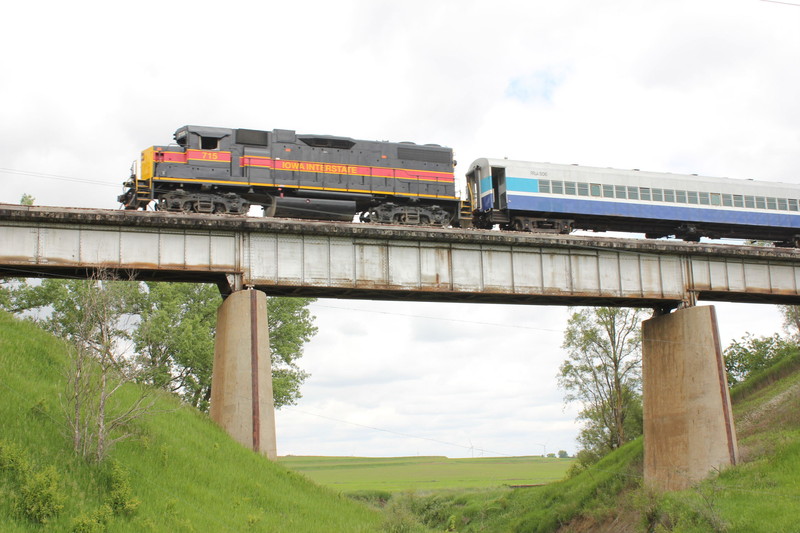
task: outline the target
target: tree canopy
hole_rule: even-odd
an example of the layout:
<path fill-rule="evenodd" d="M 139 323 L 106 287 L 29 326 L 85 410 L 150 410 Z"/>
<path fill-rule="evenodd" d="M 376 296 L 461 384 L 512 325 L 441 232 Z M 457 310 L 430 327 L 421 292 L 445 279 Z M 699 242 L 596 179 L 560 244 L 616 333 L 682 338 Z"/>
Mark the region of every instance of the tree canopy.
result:
<path fill-rule="evenodd" d="M 144 283 L 125 281 L 109 281 L 106 285 L 113 288 L 118 313 L 129 316 L 126 329 L 115 331 L 117 342 L 132 343 L 134 355 L 130 361 L 145 370 L 138 378 L 146 383 L 178 393 L 187 403 L 206 411 L 209 406 L 217 309 L 223 301 L 215 285 L 183 283 Z M 309 374 L 298 366 L 305 345 L 317 331 L 308 307 L 315 299 L 270 297 L 268 301 L 268 324 L 272 362 L 274 399 L 276 408 L 294 404 L 301 396 L 300 387 Z M 6 280 L 0 287 L 0 307 L 17 314 L 33 313 L 45 327 L 60 336 L 66 336 L 80 323 L 85 299 L 85 282 L 74 280 L 46 279 L 40 283 L 23 280 Z"/>
<path fill-rule="evenodd" d="M 800 306 L 790 305 L 779 305 L 779 309 L 784 318 L 784 328 L 791 337 L 796 341 L 800 341 Z"/>
<path fill-rule="evenodd" d="M 646 316 L 642 310 L 629 308 L 599 307 L 574 311 L 568 321 L 562 346 L 567 352 L 567 359 L 562 363 L 558 377 L 560 387 L 565 389 L 565 402 L 579 402 L 583 407 L 578 416 L 585 424 L 578 439 L 584 449 L 600 456 L 640 435 L 642 430 L 641 383 L 641 320 Z"/>
<path fill-rule="evenodd" d="M 770 336 L 756 337 L 747 332 L 741 339 L 732 341 L 730 345 L 724 350 L 724 356 L 728 385 L 733 386 L 743 381 L 753 373 L 769 367 L 784 357 L 797 351 L 797 346 L 794 342 L 781 338 L 777 333 Z"/>

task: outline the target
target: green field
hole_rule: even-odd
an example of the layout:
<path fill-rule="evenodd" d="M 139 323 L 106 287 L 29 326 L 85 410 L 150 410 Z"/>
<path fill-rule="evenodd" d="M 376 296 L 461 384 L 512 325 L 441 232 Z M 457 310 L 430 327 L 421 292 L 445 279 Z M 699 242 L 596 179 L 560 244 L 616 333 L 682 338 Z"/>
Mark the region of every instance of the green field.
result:
<path fill-rule="evenodd" d="M 386 458 L 292 456 L 279 458 L 280 464 L 292 470 L 302 473 L 317 483 L 334 488 L 345 493 L 368 490 L 395 492 L 411 490 L 422 491 L 458 488 L 463 489 L 488 488 L 519 485 L 539 485 L 562 479 L 574 460 L 537 457 L 515 457 L 451 459 L 439 456 Z"/>

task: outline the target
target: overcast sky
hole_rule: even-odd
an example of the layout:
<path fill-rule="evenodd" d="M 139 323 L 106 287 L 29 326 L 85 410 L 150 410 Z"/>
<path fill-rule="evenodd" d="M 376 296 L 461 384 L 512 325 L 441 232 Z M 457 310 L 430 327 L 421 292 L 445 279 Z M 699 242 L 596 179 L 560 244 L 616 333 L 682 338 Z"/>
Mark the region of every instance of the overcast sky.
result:
<path fill-rule="evenodd" d="M 259 129 L 285 128 L 299 132 L 448 145 L 456 150 L 458 177 L 480 156 L 800 183 L 800 6 L 757 0 L 403 1 L 356 0 L 284 2 L 76 2 L 13 2 L 4 6 L 0 49 L 0 202 L 16 202 L 27 192 L 41 205 L 114 208 L 131 163 L 144 147 L 171 142 L 174 129 L 186 124 Z M 312 374 L 299 405 L 278 412 L 279 454 L 370 455 L 517 455 L 576 449 L 575 406 L 565 409 L 554 376 L 565 355 L 560 346 L 567 317 L 566 308 L 321 300 L 313 306 L 320 332 L 308 347 L 301 365 Z M 746 333 L 770 334 L 781 329 L 780 317 L 772 306 L 718 305 L 723 344 Z"/>

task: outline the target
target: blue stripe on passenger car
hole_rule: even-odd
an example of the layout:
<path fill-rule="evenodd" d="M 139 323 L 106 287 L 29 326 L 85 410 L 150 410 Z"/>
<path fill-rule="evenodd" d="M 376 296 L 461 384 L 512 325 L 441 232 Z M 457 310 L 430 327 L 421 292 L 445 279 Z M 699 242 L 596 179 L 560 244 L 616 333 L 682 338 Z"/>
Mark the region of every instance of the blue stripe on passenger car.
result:
<path fill-rule="evenodd" d="M 615 216 L 648 219 L 671 220 L 691 222 L 701 222 L 780 227 L 800 228 L 800 213 L 791 214 L 784 212 L 769 213 L 741 210 L 715 208 L 678 206 L 673 204 L 647 204 L 599 200 L 516 195 L 508 193 L 508 208 L 512 211 L 520 210 L 553 213 Z"/>
<path fill-rule="evenodd" d="M 539 183 L 538 179 L 525 178 L 511 177 L 507 177 L 507 190 L 510 191 L 539 193 Z"/>

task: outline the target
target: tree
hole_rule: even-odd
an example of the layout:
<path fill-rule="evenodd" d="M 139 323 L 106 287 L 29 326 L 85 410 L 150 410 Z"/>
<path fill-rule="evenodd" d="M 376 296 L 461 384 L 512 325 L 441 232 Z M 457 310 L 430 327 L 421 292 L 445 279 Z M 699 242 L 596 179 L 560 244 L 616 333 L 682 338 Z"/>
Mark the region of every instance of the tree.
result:
<path fill-rule="evenodd" d="M 800 306 L 786 305 L 780 305 L 779 308 L 784 318 L 784 328 L 796 341 L 800 341 Z"/>
<path fill-rule="evenodd" d="M 41 285 L 58 288 L 58 297 L 52 301 L 52 311 L 45 323 L 50 330 L 74 344 L 67 372 L 67 388 L 64 405 L 74 451 L 86 458 L 102 461 L 115 443 L 131 436 L 127 428 L 129 423 L 147 413 L 153 405 L 150 389 L 138 387 L 132 401 L 111 401 L 124 385 L 137 380 L 138 369 L 125 355 L 125 347 L 121 342 L 129 338 L 130 301 L 135 295 L 132 284 L 110 280 L 110 276 L 102 272 L 89 279 L 56 283 L 48 279 Z"/>
<path fill-rule="evenodd" d="M 34 205 L 35 201 L 34 197 L 26 193 L 23 193 L 20 200 L 20 204 L 23 205 L 30 206 Z"/>
<path fill-rule="evenodd" d="M 724 355 L 728 384 L 732 386 L 744 380 L 752 373 L 766 368 L 770 366 L 787 355 L 796 352 L 797 345 L 782 339 L 777 333 L 770 337 L 753 337 L 749 332 L 739 340 L 733 341 L 724 351 Z"/>
<path fill-rule="evenodd" d="M 185 401 L 205 412 L 209 408 L 217 308 L 223 302 L 215 285 L 178 283 L 148 283 L 142 293 L 141 321 L 133 335 L 140 362 L 150 369 L 148 382 L 180 394 Z M 303 347 L 317 331 L 308 307 L 315 299 L 271 297 L 268 301 L 268 324 L 272 364 L 274 404 L 276 408 L 294 404 L 301 397 L 300 388 L 308 374 L 297 366 L 297 361 L 303 354 Z"/>
<path fill-rule="evenodd" d="M 209 408 L 217 310 L 222 299 L 215 285 L 184 283 L 154 283 L 120 282 L 128 285 L 125 311 L 132 317 L 127 330 L 118 332 L 120 341 L 132 342 L 135 352 L 133 358 L 140 371 L 136 378 L 146 384 L 166 389 L 179 395 L 189 404 L 205 411 Z M 272 297 L 268 299 L 268 324 L 272 360 L 274 400 L 276 408 L 294 404 L 301 396 L 300 387 L 309 374 L 298 367 L 297 361 L 302 357 L 304 345 L 317 333 L 313 317 L 307 308 L 315 299 Z M 70 296 L 75 290 L 74 281 L 48 279 L 39 284 L 32 284 L 22 280 L 10 280 L 0 287 L 0 306 L 16 314 L 33 311 L 45 314 L 50 305 L 62 309 L 62 314 L 40 320 L 46 328 L 59 335 L 69 334 L 63 327 L 73 322 L 65 305 L 78 311 L 81 303 Z"/>
<path fill-rule="evenodd" d="M 599 457 L 641 434 L 642 429 L 641 384 L 641 336 L 640 323 L 644 316 L 643 310 L 627 308 L 599 307 L 574 312 L 568 322 L 562 347 L 567 350 L 568 356 L 560 367 L 559 384 L 566 392 L 565 402 L 580 402 L 583 407 L 578 417 L 586 423 L 579 437 L 579 441 L 584 449 Z"/>
<path fill-rule="evenodd" d="M 59 290 L 60 284 L 65 281 L 52 279 L 44 280 L 41 284 L 35 285 L 23 278 L 10 278 L 0 281 L 0 307 L 12 314 L 21 315 L 29 311 L 34 311 L 48 306 Z"/>
<path fill-rule="evenodd" d="M 148 371 L 144 378 L 150 384 L 179 394 L 187 403 L 204 411 L 208 409 L 210 395 L 217 307 L 223 302 L 215 285 L 182 283 L 148 283 L 140 286 L 141 302 L 139 312 L 141 319 L 133 334 L 138 360 Z"/>
<path fill-rule="evenodd" d="M 307 298 L 269 297 L 268 302 L 268 326 L 269 330 L 273 381 L 273 391 L 275 407 L 279 408 L 285 405 L 294 405 L 301 396 L 300 387 L 309 374 L 298 367 L 297 360 L 303 355 L 303 347 L 316 333 L 318 329 L 314 325 L 314 317 L 307 308 L 315 299 Z"/>

